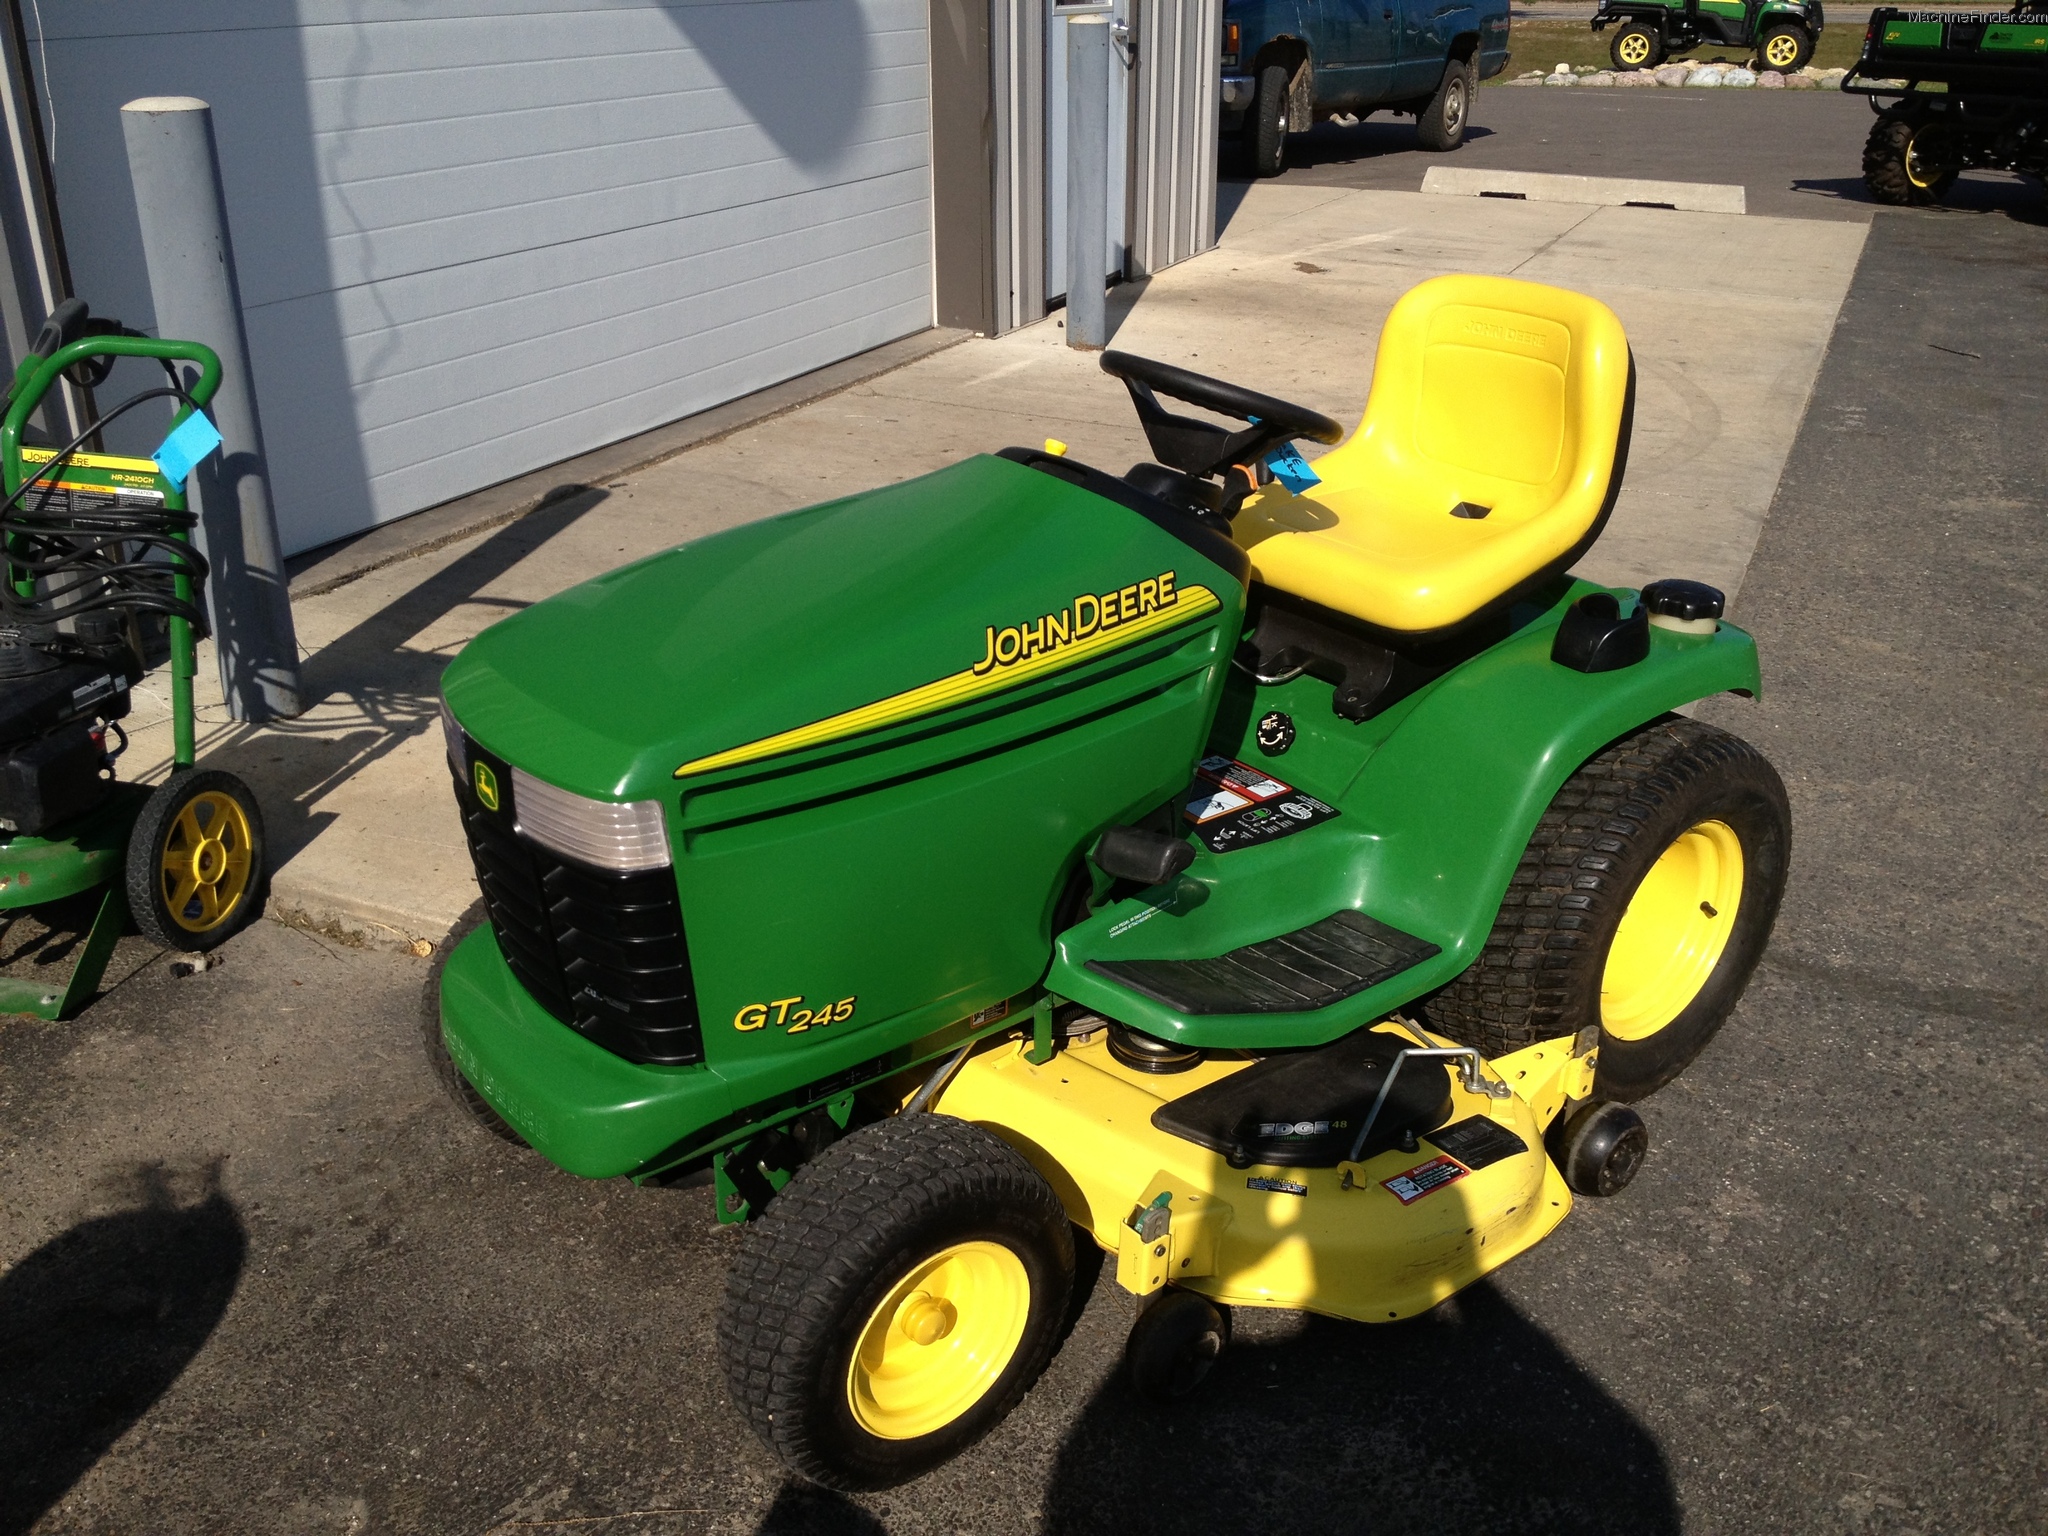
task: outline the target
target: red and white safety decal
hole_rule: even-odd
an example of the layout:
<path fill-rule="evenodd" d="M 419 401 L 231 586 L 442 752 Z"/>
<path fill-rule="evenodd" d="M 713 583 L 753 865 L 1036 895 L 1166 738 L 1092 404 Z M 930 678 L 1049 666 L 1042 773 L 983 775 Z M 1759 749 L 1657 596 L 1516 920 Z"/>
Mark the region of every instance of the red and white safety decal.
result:
<path fill-rule="evenodd" d="M 1450 1157 L 1438 1156 L 1382 1182 L 1384 1187 L 1396 1196 L 1404 1206 L 1414 1202 L 1465 1177 L 1468 1170 Z"/>

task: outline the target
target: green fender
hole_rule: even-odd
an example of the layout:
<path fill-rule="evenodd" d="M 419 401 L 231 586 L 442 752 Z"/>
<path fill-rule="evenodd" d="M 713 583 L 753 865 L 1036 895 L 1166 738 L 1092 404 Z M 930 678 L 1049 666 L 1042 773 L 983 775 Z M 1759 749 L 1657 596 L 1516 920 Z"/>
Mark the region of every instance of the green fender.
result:
<path fill-rule="evenodd" d="M 1596 587 L 1580 582 L 1539 618 L 1373 721 L 1351 727 L 1329 718 L 1329 687 L 1307 679 L 1259 694 L 1239 738 L 1215 741 L 1214 748 L 1278 775 L 1337 807 L 1338 818 L 1283 839 L 1219 856 L 1203 851 L 1180 881 L 1114 904 L 1061 935 L 1047 984 L 1051 990 L 1153 1034 L 1200 1046 L 1307 1046 L 1328 1042 L 1447 983 L 1479 955 L 1520 856 L 1544 810 L 1570 774 L 1611 742 L 1685 704 L 1723 692 L 1760 692 L 1756 645 L 1747 633 L 1726 622 L 1710 637 L 1653 629 L 1647 659 L 1621 670 L 1587 675 L 1550 661 L 1552 638 L 1566 607 Z M 1089 960 L 1204 959 L 1296 930 L 1349 907 L 1440 946 L 1438 954 L 1361 993 L 1321 1010 L 1288 1014 L 1183 1016 L 1089 969 Z M 1250 721 L 1274 706 L 1289 709 L 1303 726 L 1295 757 L 1266 758 L 1252 740 Z"/>

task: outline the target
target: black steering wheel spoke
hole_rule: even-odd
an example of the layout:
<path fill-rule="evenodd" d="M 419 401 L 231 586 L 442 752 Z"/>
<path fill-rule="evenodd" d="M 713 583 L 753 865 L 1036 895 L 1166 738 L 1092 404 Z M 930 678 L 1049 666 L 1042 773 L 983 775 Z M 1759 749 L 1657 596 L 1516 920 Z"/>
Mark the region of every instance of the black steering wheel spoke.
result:
<path fill-rule="evenodd" d="M 1342 439 L 1344 429 L 1334 420 L 1310 409 L 1165 363 L 1117 351 L 1106 351 L 1101 358 L 1102 369 L 1125 382 L 1150 445 L 1161 464 L 1203 480 L 1242 465 L 1254 466 L 1269 451 L 1298 438 L 1332 445 Z M 1248 423 L 1243 430 L 1233 431 L 1212 422 L 1169 412 L 1158 400 L 1159 394 Z"/>

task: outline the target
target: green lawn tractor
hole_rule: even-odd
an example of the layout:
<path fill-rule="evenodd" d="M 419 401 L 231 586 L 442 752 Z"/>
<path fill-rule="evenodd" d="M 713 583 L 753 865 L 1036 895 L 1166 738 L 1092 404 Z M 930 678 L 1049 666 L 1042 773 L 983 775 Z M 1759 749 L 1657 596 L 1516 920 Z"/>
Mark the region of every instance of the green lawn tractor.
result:
<path fill-rule="evenodd" d="M 1840 86 L 1844 91 L 1867 96 L 1877 117 L 1866 140 L 1863 161 L 1864 184 L 1877 201 L 1897 206 L 1927 206 L 1943 199 L 1965 168 L 2012 170 L 2048 182 L 2048 0 L 2031 0 L 2004 12 L 1926 12 L 1880 8 L 1872 12 L 1860 58 Z"/>
<path fill-rule="evenodd" d="M 1603 0 L 1591 23 L 1596 32 L 1616 27 L 1609 50 L 1616 70 L 1631 71 L 1657 67 L 1668 58 L 1705 47 L 1722 46 L 1754 51 L 1759 69 L 1793 72 L 1810 63 L 1822 33 L 1824 20 L 1822 0 L 1675 0 L 1668 4 L 1653 0 Z"/>
<path fill-rule="evenodd" d="M 445 953 L 427 1043 L 459 1103 L 579 1176 L 709 1180 L 722 1218 L 746 1221 L 718 1328 L 733 1399 L 787 1466 L 836 1487 L 880 1488 L 930 1469 L 998 1424 L 1048 1363 L 1104 1261 L 1142 1305 L 1126 1351 L 1134 1387 L 1155 1398 L 1191 1390 L 1228 1339 L 1234 1307 L 1290 1307 L 1371 1324 L 1418 1315 L 1544 1238 L 1574 1202 L 1626 1186 L 1648 1147 L 1637 1102 L 1685 1069 L 1730 1014 L 1766 944 L 1787 873 L 1790 818 L 1777 773 L 1741 739 L 1674 713 L 1698 698 L 1759 689 L 1756 649 L 1703 583 L 1607 590 L 1566 574 L 1599 534 L 1622 487 L 1636 373 L 1620 322 L 1592 298 L 1506 278 L 1446 276 L 1410 291 L 1387 320 L 1362 427 L 1310 468 L 1289 445 L 1344 435 L 1318 412 L 1164 364 L 1110 351 L 1157 458 L 1118 476 L 1079 463 L 1050 441 L 714 535 L 570 589 L 484 631 L 444 673 L 446 749 L 488 919 Z"/>
<path fill-rule="evenodd" d="M 261 901 L 263 832 L 254 795 L 233 775 L 194 769 L 194 637 L 204 629 L 205 562 L 189 541 L 196 522 L 183 495 L 187 470 L 220 441 L 202 412 L 221 382 L 220 360 L 203 344 L 149 338 L 92 316 L 82 301 L 68 300 L 52 315 L 13 379 L 0 429 L 0 466 L 6 485 L 0 525 L 6 568 L 0 584 L 0 921 L 71 899 L 93 907 L 66 982 L 0 977 L 0 1012 L 66 1018 L 89 1001 L 128 921 L 157 944 L 187 953 L 210 949 L 247 923 Z M 37 447 L 24 443 L 30 420 L 62 376 L 89 388 L 104 382 L 119 357 L 157 359 L 169 377 L 99 416 L 70 443 Z M 155 789 L 117 779 L 133 686 L 164 659 L 170 662 L 175 766 Z M 172 401 L 172 429 L 153 459 L 129 458 L 86 450 L 103 428 L 145 401 Z M 197 370 L 189 386 L 180 382 L 179 363 Z"/>

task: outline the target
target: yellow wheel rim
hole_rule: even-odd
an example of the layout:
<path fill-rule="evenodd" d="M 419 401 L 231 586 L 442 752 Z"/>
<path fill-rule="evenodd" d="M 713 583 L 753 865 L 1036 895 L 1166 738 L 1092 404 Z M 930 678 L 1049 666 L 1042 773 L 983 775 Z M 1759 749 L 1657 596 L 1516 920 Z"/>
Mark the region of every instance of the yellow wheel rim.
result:
<path fill-rule="evenodd" d="M 1646 62 L 1650 54 L 1650 38 L 1640 33 L 1631 33 L 1620 40 L 1617 49 L 1621 62 L 1631 66 L 1639 66 Z"/>
<path fill-rule="evenodd" d="M 1781 71 L 1792 66 L 1799 53 L 1799 42 L 1796 37 L 1780 32 L 1766 41 L 1764 53 L 1765 61 L 1773 67 Z"/>
<path fill-rule="evenodd" d="M 1608 1035 L 1623 1040 L 1640 1040 L 1654 1034 L 1676 1019 L 1705 986 L 1724 953 L 1737 916 L 1743 890 L 1744 862 L 1740 839 L 1732 828 L 1718 821 L 1704 821 L 1687 830 L 1668 846 L 1633 894 L 1610 947 L 1601 984 L 1602 1026 Z"/>
<path fill-rule="evenodd" d="M 1919 145 L 1920 135 L 1917 131 L 1909 140 L 1904 151 L 1904 167 L 1909 180 L 1915 187 L 1924 190 L 1930 189 L 1940 180 L 1942 172 L 1921 154 Z"/>
<path fill-rule="evenodd" d="M 219 791 L 206 791 L 194 796 L 167 825 L 159 855 L 161 888 L 167 913 L 180 928 L 193 933 L 206 933 L 226 923 L 237 911 L 248 890 L 253 866 L 253 836 L 246 812 L 232 796 Z"/>
<path fill-rule="evenodd" d="M 880 1439 L 905 1440 L 935 1432 L 970 1410 L 1004 1373 L 1024 1336 L 1032 1292 L 1024 1264 L 1012 1250 L 997 1243 L 978 1241 L 950 1246 L 915 1265 L 892 1289 L 866 1321 L 849 1365 L 846 1386 L 849 1407 L 860 1426 Z"/>

